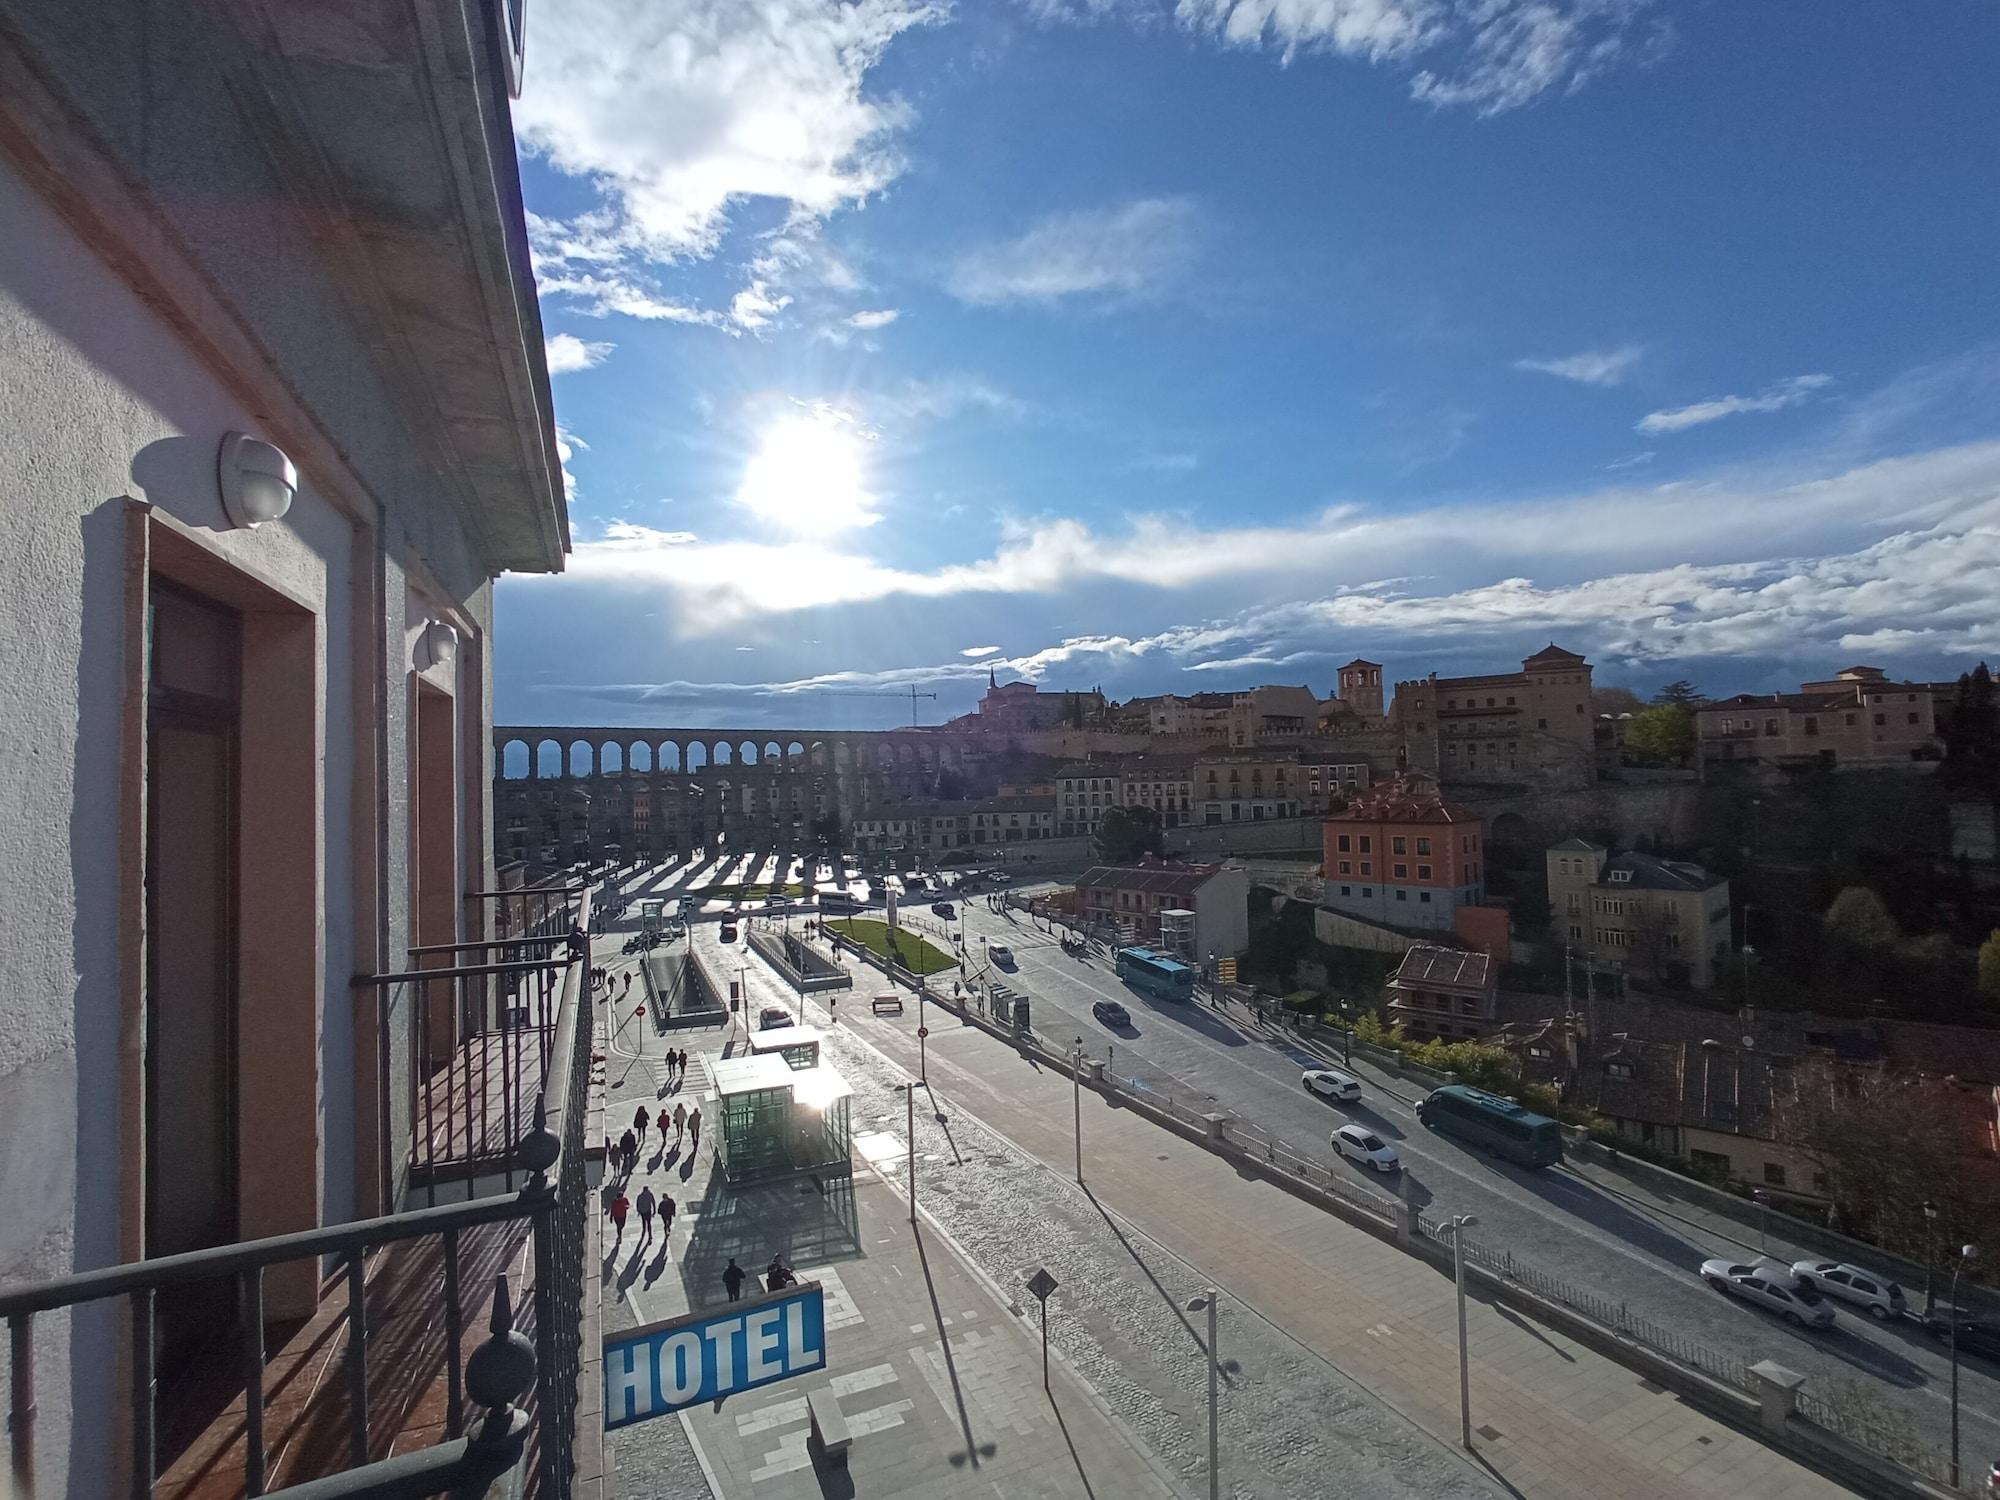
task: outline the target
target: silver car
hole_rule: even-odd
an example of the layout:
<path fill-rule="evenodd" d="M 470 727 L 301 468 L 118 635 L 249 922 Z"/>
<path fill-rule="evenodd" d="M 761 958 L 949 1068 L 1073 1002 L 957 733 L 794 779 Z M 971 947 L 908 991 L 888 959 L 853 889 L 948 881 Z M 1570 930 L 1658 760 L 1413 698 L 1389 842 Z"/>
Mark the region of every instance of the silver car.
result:
<path fill-rule="evenodd" d="M 1792 1270 L 1798 1284 L 1812 1287 L 1828 1296 L 1852 1303 L 1865 1309 L 1869 1315 L 1879 1320 L 1903 1316 L 1907 1310 L 1906 1295 L 1899 1284 L 1878 1274 L 1846 1263 L 1801 1260 L 1793 1265 Z"/>
<path fill-rule="evenodd" d="M 1775 1261 L 1762 1261 L 1752 1264 L 1737 1263 L 1724 1259 L 1705 1260 L 1700 1269 L 1701 1278 L 1715 1289 L 1740 1298 L 1780 1315 L 1796 1327 L 1827 1328 L 1835 1322 L 1833 1308 L 1810 1287 L 1797 1284 L 1790 1268 Z"/>
<path fill-rule="evenodd" d="M 1350 1124 L 1342 1126 L 1332 1132 L 1329 1142 L 1342 1157 L 1355 1161 L 1384 1174 L 1400 1170 L 1400 1160 L 1395 1148 L 1364 1127 Z"/>

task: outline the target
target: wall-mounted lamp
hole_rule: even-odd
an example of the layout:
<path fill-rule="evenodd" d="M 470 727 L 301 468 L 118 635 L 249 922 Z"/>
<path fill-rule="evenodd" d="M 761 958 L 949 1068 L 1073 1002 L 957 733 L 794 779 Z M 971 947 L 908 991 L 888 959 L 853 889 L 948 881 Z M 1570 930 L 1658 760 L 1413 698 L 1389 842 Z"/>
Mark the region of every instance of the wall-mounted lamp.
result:
<path fill-rule="evenodd" d="M 438 666 L 449 668 L 455 659 L 458 642 L 458 634 L 454 627 L 443 621 L 430 621 L 419 634 L 413 654 L 415 667 L 422 672 Z"/>
<path fill-rule="evenodd" d="M 237 431 L 224 436 L 218 456 L 218 478 L 223 507 L 233 525 L 251 529 L 265 522 L 281 518 L 287 513 L 298 487 L 297 471 L 287 455 L 274 445 Z"/>

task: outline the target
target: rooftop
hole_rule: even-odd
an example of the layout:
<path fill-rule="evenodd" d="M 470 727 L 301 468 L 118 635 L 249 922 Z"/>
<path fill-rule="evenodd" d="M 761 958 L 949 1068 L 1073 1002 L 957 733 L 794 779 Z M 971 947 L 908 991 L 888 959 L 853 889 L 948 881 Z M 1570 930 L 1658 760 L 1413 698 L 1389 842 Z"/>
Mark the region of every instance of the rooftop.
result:
<path fill-rule="evenodd" d="M 1075 883 L 1078 890 L 1107 888 L 1161 894 L 1191 895 L 1221 871 L 1219 865 L 1178 867 L 1152 866 L 1095 866 L 1085 872 Z"/>
<path fill-rule="evenodd" d="M 1444 799 L 1434 782 L 1422 777 L 1404 775 L 1359 793 L 1344 811 L 1332 815 L 1329 821 L 1384 823 L 1480 823 L 1479 815 Z"/>
<path fill-rule="evenodd" d="M 1391 986 L 1454 989 L 1483 992 L 1490 986 L 1492 975 L 1491 957 L 1484 952 L 1451 949 L 1420 943 L 1407 950 Z"/>

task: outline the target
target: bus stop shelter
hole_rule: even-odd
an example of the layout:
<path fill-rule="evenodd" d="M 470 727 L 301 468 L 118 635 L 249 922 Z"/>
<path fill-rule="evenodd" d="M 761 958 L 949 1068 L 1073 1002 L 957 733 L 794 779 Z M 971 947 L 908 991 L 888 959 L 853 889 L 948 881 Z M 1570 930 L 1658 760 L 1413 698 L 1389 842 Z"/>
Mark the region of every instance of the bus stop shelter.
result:
<path fill-rule="evenodd" d="M 796 1069 L 776 1050 L 725 1059 L 713 1065 L 718 1153 L 726 1180 L 733 1182 L 790 1172 L 848 1169 L 851 1147 L 851 1090 L 839 1073 L 826 1064 Z"/>
<path fill-rule="evenodd" d="M 753 1032 L 750 1036 L 750 1047 L 754 1055 L 774 1055 L 782 1058 L 790 1068 L 798 1071 L 819 1067 L 821 1054 L 821 1034 L 817 1027 L 794 1025 Z"/>

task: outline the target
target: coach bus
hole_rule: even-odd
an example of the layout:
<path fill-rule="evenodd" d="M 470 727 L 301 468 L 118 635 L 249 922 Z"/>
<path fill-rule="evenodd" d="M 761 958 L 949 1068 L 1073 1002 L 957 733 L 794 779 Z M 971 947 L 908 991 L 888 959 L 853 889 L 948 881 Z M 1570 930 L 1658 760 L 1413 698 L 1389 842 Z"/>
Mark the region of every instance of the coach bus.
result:
<path fill-rule="evenodd" d="M 1453 1136 L 1525 1167 L 1550 1166 L 1562 1160 L 1562 1137 L 1558 1122 L 1528 1110 L 1516 1101 L 1464 1085 L 1449 1084 L 1432 1091 L 1417 1107 L 1418 1118 L 1430 1128 Z"/>
<path fill-rule="evenodd" d="M 1192 999 L 1195 969 L 1169 956 L 1143 947 L 1125 947 L 1115 954 L 1115 972 L 1123 982 L 1143 993 L 1158 999 L 1184 1001 Z"/>

